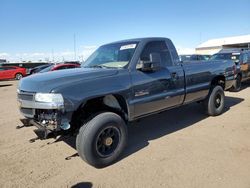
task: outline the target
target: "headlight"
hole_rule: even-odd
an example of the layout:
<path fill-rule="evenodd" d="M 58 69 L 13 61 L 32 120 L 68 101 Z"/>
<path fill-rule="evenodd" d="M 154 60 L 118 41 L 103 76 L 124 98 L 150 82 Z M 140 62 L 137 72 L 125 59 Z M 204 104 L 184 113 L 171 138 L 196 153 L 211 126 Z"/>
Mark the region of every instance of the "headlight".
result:
<path fill-rule="evenodd" d="M 36 93 L 35 96 L 35 101 L 39 102 L 50 103 L 56 103 L 63 104 L 64 103 L 63 96 L 61 94 L 53 93 Z"/>

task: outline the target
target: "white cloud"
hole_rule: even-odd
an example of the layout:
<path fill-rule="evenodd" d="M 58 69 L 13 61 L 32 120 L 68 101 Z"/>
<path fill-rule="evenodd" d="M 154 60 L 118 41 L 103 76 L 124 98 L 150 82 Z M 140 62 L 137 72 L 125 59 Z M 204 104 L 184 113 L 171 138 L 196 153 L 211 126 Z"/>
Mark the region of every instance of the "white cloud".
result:
<path fill-rule="evenodd" d="M 18 62 L 27 61 L 25 62 L 32 61 L 56 61 L 54 62 L 70 61 L 75 60 L 81 61 L 85 60 L 99 47 L 95 45 L 81 45 L 77 51 L 76 54 L 76 60 L 75 58 L 75 52 L 72 50 L 67 49 L 63 51 L 55 51 L 53 52 L 49 51 L 23 52 L 17 52 L 12 54 L 5 52 L 0 52 L 0 58 L 3 58 L 10 62 Z"/>
<path fill-rule="evenodd" d="M 10 54 L 5 52 L 1 52 L 3 53 L 0 53 L 0 57 L 2 58 L 6 58 L 6 57 L 10 56 Z"/>
<path fill-rule="evenodd" d="M 36 52 L 29 55 L 32 57 L 43 56 L 45 56 L 45 53 Z"/>
<path fill-rule="evenodd" d="M 63 51 L 65 52 L 56 53 L 62 56 L 74 56 L 74 52 L 72 51 Z"/>
<path fill-rule="evenodd" d="M 49 52 L 21 52 L 14 54 L 16 55 L 10 56 L 8 60 L 11 62 L 30 61 L 53 61 L 53 60 L 57 62 L 70 60 L 74 60 L 74 52 L 70 51 L 64 51 L 60 52 L 53 52 L 55 53 Z"/>

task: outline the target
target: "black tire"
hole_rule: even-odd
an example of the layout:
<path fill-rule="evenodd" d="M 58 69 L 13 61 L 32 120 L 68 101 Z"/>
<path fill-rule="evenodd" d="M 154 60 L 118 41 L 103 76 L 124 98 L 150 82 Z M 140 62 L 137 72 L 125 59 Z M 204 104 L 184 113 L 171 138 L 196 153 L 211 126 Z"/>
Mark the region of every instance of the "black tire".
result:
<path fill-rule="evenodd" d="M 21 73 L 17 73 L 15 76 L 16 81 L 17 80 L 20 80 L 23 76 Z"/>
<path fill-rule="evenodd" d="M 237 92 L 241 90 L 241 83 L 242 79 L 241 81 L 241 75 L 237 75 L 236 80 L 231 89 L 230 90 L 230 91 L 235 92 Z"/>
<path fill-rule="evenodd" d="M 127 126 L 122 118 L 118 115 L 114 113 L 110 112 L 105 112 L 97 115 L 87 123 L 83 125 L 80 129 L 76 139 L 76 146 L 79 156 L 86 162 L 90 165 L 98 168 L 102 168 L 112 164 L 117 160 L 123 151 L 127 143 Z"/>
<path fill-rule="evenodd" d="M 212 116 L 216 116 L 222 114 L 222 113 L 224 109 L 225 103 L 225 97 L 223 88 L 221 86 L 217 85 L 211 89 L 210 93 L 207 98 L 204 102 L 206 110 L 208 115 Z"/>

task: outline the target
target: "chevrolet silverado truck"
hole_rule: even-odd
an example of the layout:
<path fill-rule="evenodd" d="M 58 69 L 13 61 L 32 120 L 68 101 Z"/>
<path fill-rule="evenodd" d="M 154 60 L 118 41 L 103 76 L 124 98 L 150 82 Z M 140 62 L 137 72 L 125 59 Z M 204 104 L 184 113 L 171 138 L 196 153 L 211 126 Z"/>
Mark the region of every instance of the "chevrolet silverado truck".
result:
<path fill-rule="evenodd" d="M 233 62 L 224 64 L 217 61 L 189 63 L 185 64 L 180 61 L 176 50 L 170 39 L 164 38 L 142 38 L 140 39 L 133 39 L 116 42 L 104 45 L 98 48 L 87 60 L 82 66 L 82 68 L 43 73 L 30 76 L 21 80 L 17 89 L 20 111 L 26 119 L 21 120 L 26 125 L 33 125 L 43 132 L 45 138 L 52 134 L 57 135 L 69 133 L 74 133 L 76 136 L 76 148 L 80 157 L 89 164 L 97 168 L 102 168 L 111 164 L 118 160 L 127 143 L 128 137 L 127 127 L 128 123 L 143 117 L 157 113 L 168 109 L 177 107 L 194 102 L 202 103 L 207 114 L 211 116 L 215 116 L 219 115 L 223 112 L 225 100 L 224 91 L 231 88 L 235 78 L 234 71 L 232 68 Z"/>

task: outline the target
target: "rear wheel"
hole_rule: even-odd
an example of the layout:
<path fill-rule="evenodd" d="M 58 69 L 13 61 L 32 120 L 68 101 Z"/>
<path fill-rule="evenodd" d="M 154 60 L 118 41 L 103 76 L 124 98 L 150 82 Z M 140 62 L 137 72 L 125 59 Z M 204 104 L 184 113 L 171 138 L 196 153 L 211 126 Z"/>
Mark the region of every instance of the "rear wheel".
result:
<path fill-rule="evenodd" d="M 20 80 L 23 76 L 21 73 L 17 73 L 15 76 L 16 81 L 17 80 Z"/>
<path fill-rule="evenodd" d="M 114 113 L 109 112 L 105 112 L 97 115 L 91 120 L 86 124 L 81 127 L 77 136 L 76 143 L 76 147 L 79 155 L 84 161 L 93 166 L 97 168 L 102 168 L 111 164 L 115 162 L 121 154 L 125 147 L 127 142 L 127 128 L 125 123 L 123 119 L 118 115 Z"/>
<path fill-rule="evenodd" d="M 242 82 L 241 77 L 239 74 L 236 78 L 235 82 L 231 89 L 230 90 L 230 91 L 237 92 L 241 90 L 241 80 Z"/>
<path fill-rule="evenodd" d="M 213 88 L 210 93 L 206 100 L 204 102 L 206 110 L 208 115 L 213 116 L 215 116 L 219 115 L 223 112 L 225 103 L 225 97 L 223 88 L 220 86 L 218 85 L 214 87 Z"/>

